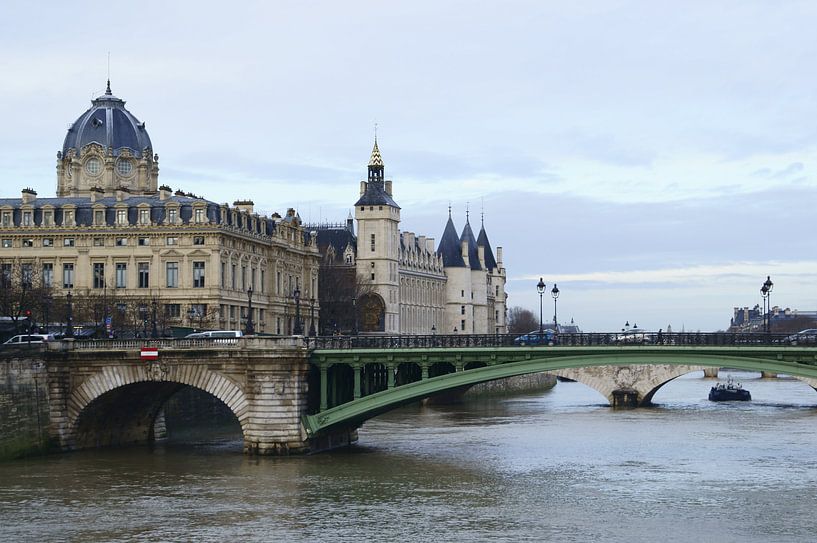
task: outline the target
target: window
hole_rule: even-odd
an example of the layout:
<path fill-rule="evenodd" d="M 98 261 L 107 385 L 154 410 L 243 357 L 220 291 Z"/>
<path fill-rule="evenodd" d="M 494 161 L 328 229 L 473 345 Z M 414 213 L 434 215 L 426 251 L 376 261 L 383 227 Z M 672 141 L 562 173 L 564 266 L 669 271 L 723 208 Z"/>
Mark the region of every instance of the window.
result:
<path fill-rule="evenodd" d="M 375 244 L 376 236 L 375 234 L 371 234 L 371 251 L 374 252 L 375 250 Z"/>
<path fill-rule="evenodd" d="M 74 214 L 73 210 L 65 210 L 63 216 L 63 225 L 73 225 L 74 221 Z"/>
<path fill-rule="evenodd" d="M 32 212 L 30 211 L 24 211 L 22 215 L 22 225 L 25 226 L 30 226 L 33 224 L 32 217 Z"/>
<path fill-rule="evenodd" d="M 65 247 L 71 247 L 75 246 L 75 243 L 74 238 L 64 238 L 63 242 Z"/>
<path fill-rule="evenodd" d="M 371 280 L 374 281 L 375 279 L 375 273 L 371 273 Z"/>
<path fill-rule="evenodd" d="M 12 225 L 12 216 L 11 212 L 6 211 L 2 213 L 2 226 L 4 227 L 8 227 Z"/>
<path fill-rule="evenodd" d="M 68 289 L 74 288 L 74 263 L 67 263 L 63 265 L 63 288 Z"/>
<path fill-rule="evenodd" d="M 461 290 L 461 297 L 464 297 L 464 290 Z"/>
<path fill-rule="evenodd" d="M 498 284 L 495 288 L 496 296 L 499 296 L 499 286 Z"/>
<path fill-rule="evenodd" d="M 202 236 L 194 236 L 193 239 L 193 245 L 204 245 L 205 243 L 205 238 Z"/>
<path fill-rule="evenodd" d="M 143 225 L 149 224 L 150 222 L 150 209 L 140 209 L 139 212 L 139 223 Z"/>
<path fill-rule="evenodd" d="M 93 246 L 97 247 L 104 246 L 104 238 L 102 237 L 96 237 L 94 238 L 93 239 Z"/>
<path fill-rule="evenodd" d="M 116 263 L 115 288 L 126 288 L 127 284 L 127 263 Z"/>
<path fill-rule="evenodd" d="M 168 318 L 179 318 L 181 315 L 181 308 L 180 304 L 164 304 L 165 312 L 165 316 Z"/>
<path fill-rule="evenodd" d="M 204 222 L 204 209 L 202 208 L 196 208 L 194 211 L 194 220 L 196 223 L 200 223 Z"/>
<path fill-rule="evenodd" d="M 465 307 L 463 304 L 461 307 L 461 315 L 465 315 Z"/>
<path fill-rule="evenodd" d="M 11 286 L 12 270 L 12 263 L 3 263 L 2 266 L 0 276 L 0 284 L 3 288 L 7 288 Z"/>
<path fill-rule="evenodd" d="M 242 266 L 241 275 L 241 280 L 242 290 L 246 290 L 247 288 L 247 268 L 246 266 Z"/>
<path fill-rule="evenodd" d="M 22 241 L 22 246 L 25 247 L 33 247 L 34 243 L 33 238 L 24 238 Z"/>
<path fill-rule="evenodd" d="M 461 331 L 465 332 L 465 326 L 466 328 L 465 322 L 466 322 L 465 320 L 461 320 L 461 328 L 460 326 Z"/>
<path fill-rule="evenodd" d="M 173 245 L 177 245 L 178 241 L 178 238 L 176 237 L 167 237 L 166 240 L 166 245 L 170 246 Z"/>
<path fill-rule="evenodd" d="M 150 245 L 150 238 L 146 237 L 139 237 L 138 240 L 138 245 L 141 246 L 146 246 Z"/>
<path fill-rule="evenodd" d="M 222 261 L 221 266 L 221 286 L 223 289 L 226 285 L 226 263 Z"/>
<path fill-rule="evenodd" d="M 175 224 L 177 222 L 178 210 L 176 209 L 168 209 L 167 222 L 171 224 Z"/>
<path fill-rule="evenodd" d="M 127 177 L 132 173 L 133 169 L 133 165 L 131 161 L 126 159 L 119 159 L 116 165 L 118 173 L 123 176 Z"/>
<path fill-rule="evenodd" d="M 5 248 L 11 248 L 12 246 L 12 240 L 7 238 L 2 240 L 2 247 Z"/>
<path fill-rule="evenodd" d="M 351 264 L 352 262 L 352 256 L 351 254 L 347 254 L 345 258 L 345 260 L 347 264 Z"/>
<path fill-rule="evenodd" d="M 85 165 L 86 172 L 90 175 L 94 176 L 99 174 L 102 170 L 102 165 L 101 161 L 97 158 L 93 157 L 86 160 Z"/>
<path fill-rule="evenodd" d="M 205 262 L 193 262 L 193 288 L 203 288 L 205 285 Z"/>
<path fill-rule="evenodd" d="M 97 225 L 104 225 L 104 211 L 102 210 L 95 210 L 94 213 L 94 224 Z"/>
<path fill-rule="evenodd" d="M 179 274 L 178 262 L 166 262 L 166 286 L 169 288 L 178 288 L 178 272 Z"/>
<path fill-rule="evenodd" d="M 43 224 L 47 226 L 52 226 L 53 224 L 53 211 L 49 210 L 45 210 L 44 212 L 43 210 Z"/>
<path fill-rule="evenodd" d="M 21 282 L 23 289 L 31 289 L 33 285 L 33 267 L 31 263 L 25 263 L 21 265 Z"/>
<path fill-rule="evenodd" d="M 49 288 L 53 286 L 53 263 L 43 263 L 42 268 L 42 281 L 43 287 Z"/>
<path fill-rule="evenodd" d="M 265 291 L 265 270 L 260 270 L 260 284 L 261 292 L 264 293 Z"/>
<path fill-rule="evenodd" d="M 93 288 L 98 289 L 105 287 L 105 276 L 104 263 L 93 263 Z"/>
<path fill-rule="evenodd" d="M 42 241 L 42 246 L 45 247 L 53 247 L 53 238 L 44 238 Z"/>
<path fill-rule="evenodd" d="M 149 288 L 149 277 L 150 273 L 149 271 L 150 267 L 149 263 L 145 262 L 139 262 L 138 265 L 138 288 Z"/>
<path fill-rule="evenodd" d="M 120 238 L 116 238 L 116 246 L 127 246 L 127 238 L 125 237 L 118 237 Z"/>
<path fill-rule="evenodd" d="M 117 209 L 116 212 L 116 221 L 118 225 L 123 225 L 127 224 L 127 210 L 125 209 Z"/>
<path fill-rule="evenodd" d="M 234 289 L 236 288 L 236 265 L 232 263 L 231 268 L 231 288 Z"/>

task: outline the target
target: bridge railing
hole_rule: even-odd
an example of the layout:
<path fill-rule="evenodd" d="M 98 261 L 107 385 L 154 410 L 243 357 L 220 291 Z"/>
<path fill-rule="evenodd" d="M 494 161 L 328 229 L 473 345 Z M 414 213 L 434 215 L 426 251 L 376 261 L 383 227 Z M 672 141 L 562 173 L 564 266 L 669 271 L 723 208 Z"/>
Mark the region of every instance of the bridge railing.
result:
<path fill-rule="evenodd" d="M 285 347 L 305 347 L 300 336 L 256 337 L 250 335 L 238 338 L 166 338 L 152 339 L 148 338 L 136 339 L 109 339 L 52 341 L 47 344 L 49 350 L 139 350 L 145 347 L 163 349 L 189 349 L 208 348 L 227 349 L 234 350 Z"/>
<path fill-rule="evenodd" d="M 648 346 L 652 347 L 673 346 L 775 346 L 792 345 L 817 346 L 817 337 L 798 338 L 790 334 L 698 332 L 664 333 L 641 332 L 633 333 L 622 332 L 600 333 L 586 333 L 545 335 L 529 334 L 524 335 L 512 334 L 470 335 L 465 334 L 437 335 L 365 336 L 335 336 L 303 337 L 307 347 L 318 349 L 382 349 L 476 347 L 508 347 L 531 346 L 566 347 L 616 346 Z"/>

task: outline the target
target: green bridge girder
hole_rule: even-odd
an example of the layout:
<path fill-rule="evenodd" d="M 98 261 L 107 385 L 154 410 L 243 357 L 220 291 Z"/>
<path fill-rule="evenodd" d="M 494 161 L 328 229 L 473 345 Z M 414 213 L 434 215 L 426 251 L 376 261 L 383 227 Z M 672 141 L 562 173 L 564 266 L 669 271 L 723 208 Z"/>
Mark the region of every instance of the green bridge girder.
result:
<path fill-rule="evenodd" d="M 602 366 L 653 365 L 685 365 L 735 368 L 749 371 L 777 373 L 800 377 L 817 379 L 817 347 L 773 346 L 635 346 L 543 347 L 491 347 L 313 350 L 309 360 L 321 373 L 321 410 L 318 414 L 304 416 L 301 421 L 308 436 L 313 437 L 327 430 L 343 427 L 358 427 L 366 420 L 400 406 L 452 389 L 513 376 L 572 368 L 584 368 Z M 354 372 L 354 400 L 326 409 L 329 369 L 337 365 L 350 366 Z M 382 364 L 389 374 L 388 389 L 365 396 L 361 392 L 361 370 L 368 364 Z M 422 370 L 422 380 L 396 386 L 394 380 L 394 370 L 403 363 L 417 364 Z M 428 378 L 428 369 L 439 362 L 451 364 L 456 372 Z M 483 365 L 470 369 L 465 367 L 474 364 Z"/>

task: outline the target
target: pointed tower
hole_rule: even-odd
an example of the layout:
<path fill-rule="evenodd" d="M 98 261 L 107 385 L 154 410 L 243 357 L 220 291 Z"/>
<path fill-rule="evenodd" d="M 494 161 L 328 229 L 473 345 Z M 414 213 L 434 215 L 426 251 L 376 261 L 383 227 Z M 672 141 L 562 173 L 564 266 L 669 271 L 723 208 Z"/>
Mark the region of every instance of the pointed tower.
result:
<path fill-rule="evenodd" d="M 481 227 L 477 240 L 477 245 L 484 255 L 484 263 L 487 273 L 487 309 L 488 331 L 492 330 L 497 334 L 507 333 L 506 314 L 506 296 L 505 289 L 506 281 L 505 270 L 501 263 L 501 256 L 502 248 L 498 246 L 499 263 L 497 262 L 490 244 L 484 225 L 484 217 L 483 215 Z"/>
<path fill-rule="evenodd" d="M 487 297 L 487 275 L 485 262 L 484 247 L 478 246 L 470 224 L 470 213 L 466 210 L 466 223 L 460 238 L 463 251 L 467 251 L 470 270 L 469 274 L 471 295 L 470 300 L 470 313 L 466 322 L 466 332 L 471 333 L 484 333 L 488 328 Z"/>
<path fill-rule="evenodd" d="M 396 334 L 400 331 L 399 314 L 399 277 L 398 273 L 400 208 L 392 198 L 392 181 L 384 179 L 384 164 L 376 138 L 368 165 L 368 178 L 360 183 L 360 197 L 355 206 L 355 217 L 357 221 L 358 247 L 356 264 L 359 286 L 357 309 L 359 317 L 359 330 L 364 333 L 377 333 Z"/>
<path fill-rule="evenodd" d="M 440 333 L 450 334 L 455 333 L 470 333 L 473 328 L 473 315 L 470 253 L 467 241 L 462 241 L 455 228 L 449 206 L 449 215 L 444 232 L 438 246 L 437 253 L 443 261 L 443 268 L 446 276 L 444 314 L 445 312 L 445 323 Z"/>

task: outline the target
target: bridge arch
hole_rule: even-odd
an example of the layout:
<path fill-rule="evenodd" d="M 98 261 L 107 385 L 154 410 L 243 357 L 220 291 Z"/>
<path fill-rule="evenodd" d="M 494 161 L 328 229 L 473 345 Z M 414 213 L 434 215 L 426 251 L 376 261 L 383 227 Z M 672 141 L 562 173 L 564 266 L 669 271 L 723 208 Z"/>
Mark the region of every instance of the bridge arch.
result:
<path fill-rule="evenodd" d="M 346 426 L 357 427 L 370 418 L 405 404 L 452 389 L 497 379 L 546 371 L 578 380 L 597 390 L 610 399 L 611 394 L 621 390 L 633 392 L 639 403 L 648 402 L 662 385 L 684 374 L 708 367 L 726 367 L 762 372 L 784 373 L 802 380 L 817 390 L 817 364 L 805 363 L 755 356 L 688 351 L 683 353 L 639 351 L 556 356 L 553 351 L 539 351 L 533 349 L 526 352 L 526 358 L 518 361 L 495 364 L 425 379 L 396 387 L 301 418 L 308 435 L 313 436 L 328 429 Z M 607 383 L 580 374 L 579 369 L 598 371 L 607 370 Z M 357 356 L 354 352 L 346 351 L 345 356 Z M 608 375 L 611 369 L 616 374 L 612 380 Z M 415 357 L 423 356 L 419 349 Z"/>
<path fill-rule="evenodd" d="M 224 375 L 201 366 L 190 366 L 183 368 L 167 368 L 155 363 L 126 366 L 107 366 L 90 376 L 74 389 L 70 396 L 67 407 L 67 435 L 63 436 L 63 441 L 67 448 L 82 448 L 152 441 L 154 434 L 154 423 L 167 399 L 186 385 L 205 391 L 223 402 L 235 416 L 241 427 L 242 433 L 246 438 L 249 413 L 247 397 L 242 387 Z M 126 408 L 115 409 L 122 400 L 128 403 Z"/>

